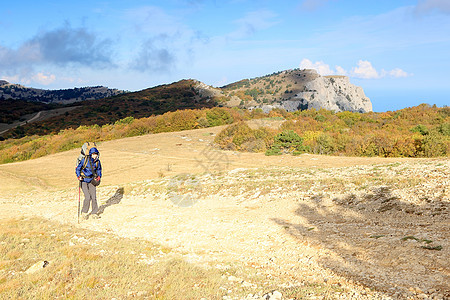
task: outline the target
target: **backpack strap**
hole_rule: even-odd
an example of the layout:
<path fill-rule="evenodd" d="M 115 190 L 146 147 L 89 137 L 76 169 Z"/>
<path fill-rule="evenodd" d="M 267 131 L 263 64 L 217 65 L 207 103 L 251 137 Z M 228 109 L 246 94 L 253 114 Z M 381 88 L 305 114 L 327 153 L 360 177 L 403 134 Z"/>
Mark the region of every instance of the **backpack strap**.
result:
<path fill-rule="evenodd" d="M 83 171 L 87 166 L 88 163 L 90 159 L 90 156 L 89 155 L 85 155 L 83 165 L 82 164 L 81 172 L 80 172 L 82 177 L 86 178 L 85 173 L 84 175 Z"/>
<path fill-rule="evenodd" d="M 92 163 L 92 161 L 90 165 L 92 174 L 93 174 L 94 178 L 98 176 L 97 175 L 96 169 L 98 166 L 98 160 L 97 162 L 97 166 L 95 162 Z"/>

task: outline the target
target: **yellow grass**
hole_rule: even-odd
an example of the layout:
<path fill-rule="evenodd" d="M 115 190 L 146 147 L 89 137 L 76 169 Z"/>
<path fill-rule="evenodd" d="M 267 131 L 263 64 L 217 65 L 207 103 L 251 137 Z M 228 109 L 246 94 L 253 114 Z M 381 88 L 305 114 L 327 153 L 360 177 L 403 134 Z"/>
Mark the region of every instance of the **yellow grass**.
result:
<path fill-rule="evenodd" d="M 266 292 L 275 289 L 282 281 L 267 278 L 253 270 L 235 263 L 225 270 L 196 266 L 172 255 L 170 249 L 143 240 L 122 238 L 112 235 L 93 232 L 36 218 L 23 218 L 21 219 L 0 220 L 0 299 L 127 299 L 131 298 L 144 299 L 222 299 L 225 294 L 240 299 L 251 293 L 257 293 L 261 296 Z M 287 297 L 303 298 L 308 295 L 326 295 L 343 290 L 323 285 L 304 283 L 300 286 L 277 288 Z M 242 286 L 240 282 L 234 282 L 227 280 L 231 274 L 249 282 L 256 282 L 257 289 Z M 47 260 L 49 264 L 35 273 L 27 274 L 26 270 L 37 262 Z"/>
<path fill-rule="evenodd" d="M 175 258 L 157 260 L 152 264 L 143 263 L 143 257 L 158 257 L 161 248 L 149 242 L 135 239 L 126 239 L 80 230 L 70 226 L 65 226 L 34 218 L 15 220 L 1 221 L 0 230 L 0 255 L 2 259 L 0 265 L 0 299 L 48 299 L 52 298 L 75 299 L 123 299 L 138 295 L 142 297 L 164 299 L 198 299 L 205 295 L 211 299 L 222 299 L 219 287 L 224 281 L 219 272 L 202 269 Z M 31 265 L 44 260 L 50 261 L 48 266 L 33 274 L 24 273 Z M 193 288 L 197 283 L 199 287 Z"/>

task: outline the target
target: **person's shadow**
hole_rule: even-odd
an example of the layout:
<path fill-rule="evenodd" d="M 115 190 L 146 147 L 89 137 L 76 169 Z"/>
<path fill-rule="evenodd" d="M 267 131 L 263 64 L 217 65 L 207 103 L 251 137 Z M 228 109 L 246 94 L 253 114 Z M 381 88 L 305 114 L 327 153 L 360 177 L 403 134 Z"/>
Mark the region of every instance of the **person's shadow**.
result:
<path fill-rule="evenodd" d="M 115 194 L 108 199 L 105 204 L 101 205 L 98 210 L 98 215 L 103 214 L 105 209 L 110 206 L 113 205 L 120 203 L 121 199 L 122 200 L 124 193 L 124 189 L 125 188 L 121 187 L 116 190 Z"/>

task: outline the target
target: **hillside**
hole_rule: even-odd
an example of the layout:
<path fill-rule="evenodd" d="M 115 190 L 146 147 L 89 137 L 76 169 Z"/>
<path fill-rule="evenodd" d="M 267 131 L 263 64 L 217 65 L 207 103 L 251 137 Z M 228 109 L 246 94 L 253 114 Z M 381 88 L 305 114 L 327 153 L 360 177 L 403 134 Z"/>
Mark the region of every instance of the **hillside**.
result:
<path fill-rule="evenodd" d="M 179 110 L 158 115 L 136 119 L 128 117 L 104 126 L 93 125 L 89 126 L 81 126 L 60 131 L 56 134 L 27 136 L 19 139 L 8 139 L 0 142 L 0 164 L 31 159 L 80 147 L 87 140 L 105 141 L 153 133 L 168 132 L 213 127 L 228 124 L 232 124 L 220 132 L 215 139 L 215 146 L 227 150 L 236 150 L 244 152 L 264 152 L 268 155 L 296 155 L 304 153 L 349 156 L 414 157 L 450 157 L 450 109 L 423 104 L 418 106 L 393 112 L 379 113 L 361 113 L 308 110 L 291 113 L 284 111 L 271 111 L 268 115 L 260 111 L 221 107 Z M 250 125 L 253 121 L 261 125 L 272 120 L 277 120 L 279 127 L 261 126 L 254 128 Z"/>
<path fill-rule="evenodd" d="M 290 112 L 309 109 L 323 109 L 332 110 L 336 112 L 344 111 L 361 112 L 368 112 L 372 111 L 372 105 L 369 98 L 365 96 L 363 89 L 351 84 L 348 77 L 344 76 L 320 76 L 315 70 L 305 69 L 295 69 L 282 71 L 268 75 L 251 79 L 247 79 L 227 85 L 219 89 L 199 85 L 199 89 L 204 90 L 220 100 L 221 104 L 232 107 L 237 106 L 253 109 L 260 108 L 267 112 L 275 108 L 280 108 Z"/>
<path fill-rule="evenodd" d="M 148 266 L 176 258 L 200 268 L 219 272 L 224 280 L 219 287 L 204 290 L 211 282 L 195 277 L 199 273 L 181 272 L 194 281 L 183 293 L 202 288 L 204 293 L 191 298 L 224 299 L 260 299 L 265 294 L 277 289 L 285 299 L 428 299 L 445 299 L 450 296 L 448 215 L 449 211 L 449 159 L 363 158 L 309 155 L 268 157 L 260 153 L 244 153 L 218 150 L 209 146 L 223 127 L 147 135 L 101 143 L 99 147 L 105 174 L 97 193 L 103 211 L 99 220 L 90 219 L 77 224 L 78 188 L 74 173 L 74 163 L 78 149 L 24 162 L 0 165 L 0 216 L 2 220 L 25 217 L 24 221 L 40 217 L 67 228 L 64 237 L 49 227 L 41 233 L 14 240 L 16 252 L 9 252 L 0 268 L 0 290 L 11 282 L 30 287 L 28 292 L 38 293 L 42 285 L 58 296 L 73 288 L 72 282 L 84 279 L 92 284 L 89 294 L 100 297 L 106 283 L 115 282 L 124 272 L 84 274 L 73 263 L 69 279 L 58 284 L 58 278 L 68 278 L 59 272 L 65 266 L 73 251 L 97 264 L 103 263 L 109 254 L 105 244 L 128 239 L 156 243 L 162 251 L 149 255 L 144 249 L 116 248 L 133 261 L 135 257 Z M 47 255 L 46 249 L 42 249 L 31 258 L 22 259 L 26 248 L 45 237 L 55 240 L 63 250 L 60 255 Z M 42 259 L 50 261 L 49 268 L 34 276 L 22 273 L 30 266 Z M 118 297 L 130 297 L 141 290 L 129 280 Z M 164 281 L 169 271 L 165 270 L 157 288 L 163 293 L 166 286 L 177 284 Z M 80 232 L 81 229 L 102 232 L 97 236 Z M 37 276 L 54 279 L 39 282 Z M 10 229 L 5 235 L 10 236 L 15 232 Z M 156 271 L 148 270 L 149 277 Z"/>
<path fill-rule="evenodd" d="M 51 104 L 40 102 L 28 101 L 17 99 L 13 100 L 9 99 L 7 100 L 0 100 L 0 123 L 10 124 L 17 120 L 20 120 L 22 116 L 29 114 L 36 113 L 42 111 L 50 110 L 63 107 L 62 105 L 54 103 L 49 103 Z"/>
<path fill-rule="evenodd" d="M 139 118 L 181 109 L 219 106 L 236 107 L 247 109 L 261 108 L 266 113 L 274 109 L 282 109 L 290 112 L 309 109 L 324 109 L 336 111 L 368 112 L 372 111 L 372 105 L 370 101 L 364 94 L 362 88 L 352 85 L 346 76 L 320 76 L 313 70 L 305 70 L 295 69 L 283 71 L 260 77 L 244 80 L 219 88 L 212 87 L 196 80 L 184 80 L 135 92 L 125 93 L 121 91 L 98 87 L 53 91 L 38 90 L 10 84 L 3 80 L 0 89 L 0 99 L 21 99 L 53 103 L 71 103 L 78 107 L 74 109 L 62 110 L 63 114 L 43 121 L 39 120 L 33 124 L 28 124 L 6 134 L 4 138 L 12 137 L 16 138 L 34 134 L 45 134 L 82 125 L 101 125 L 113 123 L 118 120 L 128 117 Z M 8 116 L 8 122 L 16 120 L 29 113 L 28 109 L 18 110 Z M 9 111 L 8 102 L 0 101 L 0 109 Z"/>
<path fill-rule="evenodd" d="M 88 100 L 100 99 L 124 93 L 126 92 L 116 89 L 112 89 L 101 86 L 54 90 L 48 90 L 32 88 L 16 84 L 11 84 L 4 80 L 0 80 L 0 101 L 7 99 L 14 100 L 25 100 L 31 102 L 56 103 L 61 104 L 68 104 Z"/>
<path fill-rule="evenodd" d="M 46 120 L 22 126 L 10 131 L 3 135 L 6 138 L 17 138 L 35 134 L 42 135 L 50 133 L 56 133 L 61 130 L 69 128 L 76 128 L 83 125 L 101 125 L 110 124 L 127 117 L 139 118 L 162 114 L 169 111 L 189 109 L 210 108 L 216 105 L 214 101 L 207 97 L 202 97 L 194 88 L 196 82 L 192 80 L 182 80 L 168 85 L 163 85 L 136 92 L 132 92 L 97 100 L 86 100 L 77 104 L 76 108 L 61 115 L 52 117 Z"/>

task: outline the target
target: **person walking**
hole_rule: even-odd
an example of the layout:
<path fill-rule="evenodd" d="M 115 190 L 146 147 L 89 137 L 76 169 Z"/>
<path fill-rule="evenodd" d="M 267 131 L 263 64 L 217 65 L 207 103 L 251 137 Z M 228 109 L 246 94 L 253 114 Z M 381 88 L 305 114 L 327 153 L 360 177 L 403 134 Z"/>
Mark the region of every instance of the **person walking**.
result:
<path fill-rule="evenodd" d="M 76 173 L 77 177 L 80 182 L 81 188 L 83 192 L 85 197 L 83 203 L 81 214 L 84 219 L 88 219 L 90 215 L 92 218 L 99 219 L 98 210 L 98 205 L 96 197 L 96 187 L 100 182 L 102 175 L 102 169 L 101 164 L 99 158 L 99 151 L 94 147 L 89 150 L 89 155 L 85 156 L 80 162 L 76 168 Z M 92 209 L 89 214 L 88 212 L 91 205 Z"/>

